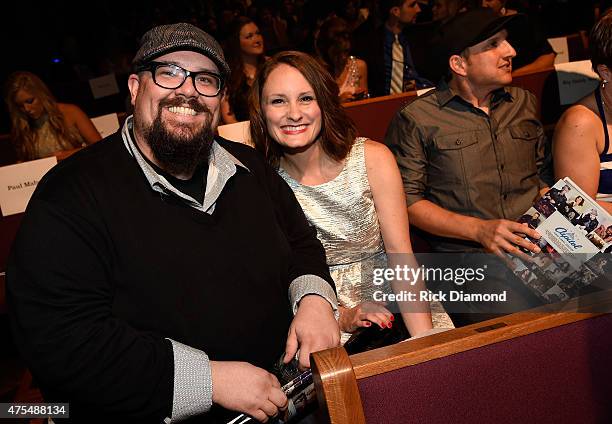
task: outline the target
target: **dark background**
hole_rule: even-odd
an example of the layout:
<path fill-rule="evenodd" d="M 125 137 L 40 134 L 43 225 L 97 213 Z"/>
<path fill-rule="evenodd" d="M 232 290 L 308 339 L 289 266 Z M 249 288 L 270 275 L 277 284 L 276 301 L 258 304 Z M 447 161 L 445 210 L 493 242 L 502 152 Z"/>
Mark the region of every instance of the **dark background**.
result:
<path fill-rule="evenodd" d="M 33 2 L 20 0 L 3 3 L 0 18 L 0 35 L 3 56 L 0 76 L 1 86 L 12 71 L 25 70 L 33 72 L 42 78 L 60 102 L 76 103 L 91 117 L 125 110 L 127 95 L 126 83 L 132 57 L 137 49 L 139 37 L 153 25 L 183 21 L 195 24 L 217 36 L 223 31 L 225 15 L 239 9 L 237 0 L 158 0 L 142 1 L 93 0 L 85 2 Z M 540 21 L 547 37 L 565 35 L 589 29 L 593 21 L 593 7 L 597 3 L 590 0 L 542 0 L 538 1 L 515 1 L 512 6 L 530 14 Z M 108 74 L 115 73 L 121 94 L 94 100 L 88 83 L 89 79 Z M 305 3 L 305 11 L 323 16 L 335 7 L 346 5 L 346 1 L 332 0 L 300 0 Z M 0 134 L 8 133 L 10 129 L 6 107 L 3 100 L 0 109 Z M 269 4 L 277 11 L 283 0 L 255 0 L 255 4 Z M 218 25 L 217 33 L 209 27 L 212 16 Z M 361 6 L 375 4 L 377 0 L 361 0 Z M 428 12 L 424 11 L 420 18 L 426 18 Z"/>

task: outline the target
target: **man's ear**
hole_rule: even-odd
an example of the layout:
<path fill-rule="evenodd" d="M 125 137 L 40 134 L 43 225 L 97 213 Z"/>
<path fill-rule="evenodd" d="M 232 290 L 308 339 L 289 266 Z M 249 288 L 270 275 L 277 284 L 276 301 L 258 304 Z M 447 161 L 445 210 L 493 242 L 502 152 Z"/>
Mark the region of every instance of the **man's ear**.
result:
<path fill-rule="evenodd" d="M 449 59 L 448 63 L 450 68 L 452 72 L 459 75 L 460 76 L 464 77 L 466 76 L 466 72 L 465 65 L 466 61 L 465 58 L 460 55 L 452 55 Z"/>
<path fill-rule="evenodd" d="M 135 106 L 135 103 L 137 95 L 140 82 L 139 80 L 139 76 L 136 74 L 131 74 L 128 78 L 128 86 L 130 93 L 132 106 Z"/>
<path fill-rule="evenodd" d="M 396 6 L 395 6 L 390 9 L 390 15 L 392 15 L 397 18 L 399 18 L 400 12 L 401 12 L 400 7 Z"/>

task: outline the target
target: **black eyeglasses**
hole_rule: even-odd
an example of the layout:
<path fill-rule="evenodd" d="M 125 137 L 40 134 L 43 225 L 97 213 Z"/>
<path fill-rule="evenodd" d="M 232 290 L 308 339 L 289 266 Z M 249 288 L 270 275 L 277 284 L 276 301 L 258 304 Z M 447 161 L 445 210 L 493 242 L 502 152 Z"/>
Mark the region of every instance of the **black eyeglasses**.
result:
<path fill-rule="evenodd" d="M 223 86 L 223 80 L 220 75 L 213 72 L 207 71 L 192 72 L 174 64 L 159 62 L 149 62 L 140 67 L 138 71 L 151 71 L 154 83 L 162 88 L 171 89 L 176 89 L 182 86 L 188 77 L 191 77 L 195 88 L 198 93 L 206 97 L 214 97 L 218 95 Z"/>

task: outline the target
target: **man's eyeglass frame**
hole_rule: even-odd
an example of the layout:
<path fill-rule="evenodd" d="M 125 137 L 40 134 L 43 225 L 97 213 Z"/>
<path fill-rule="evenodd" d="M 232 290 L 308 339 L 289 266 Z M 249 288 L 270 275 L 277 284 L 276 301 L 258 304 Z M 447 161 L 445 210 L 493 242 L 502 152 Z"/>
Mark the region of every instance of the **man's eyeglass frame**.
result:
<path fill-rule="evenodd" d="M 155 84 L 162 88 L 174 90 L 179 88 L 184 84 L 188 77 L 191 77 L 194 88 L 199 94 L 205 97 L 216 97 L 222 91 L 224 84 L 224 80 L 221 75 L 210 71 L 203 71 L 193 72 L 173 63 L 150 61 L 138 67 L 137 72 L 149 71 L 152 74 L 152 78 Z M 161 66 L 171 66 L 180 69 L 184 74 L 184 79 L 177 87 L 166 87 L 157 82 L 156 75 L 156 70 Z M 219 80 L 218 91 L 214 94 L 203 94 L 197 89 L 195 78 L 202 74 L 215 77 Z"/>

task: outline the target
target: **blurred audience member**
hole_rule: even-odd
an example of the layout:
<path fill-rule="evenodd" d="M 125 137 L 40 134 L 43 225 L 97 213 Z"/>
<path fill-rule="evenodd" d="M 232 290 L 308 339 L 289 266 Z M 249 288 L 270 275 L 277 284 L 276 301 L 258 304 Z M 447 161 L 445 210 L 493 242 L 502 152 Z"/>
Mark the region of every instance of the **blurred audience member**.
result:
<path fill-rule="evenodd" d="M 101 136 L 85 113 L 77 106 L 73 104 L 58 103 L 45 83 L 37 76 L 29 72 L 20 71 L 10 75 L 6 83 L 5 98 L 12 124 L 11 135 L 19 161 L 26 161 L 51 156 L 60 151 L 75 149 L 100 140 Z"/>
<path fill-rule="evenodd" d="M 608 9 L 612 7 L 612 1 L 608 0 L 604 0 L 596 2 L 594 9 L 594 17 L 599 20 L 603 15 L 605 15 L 608 10 Z"/>
<path fill-rule="evenodd" d="M 227 86 L 227 90 L 222 103 L 222 120 L 225 124 L 248 120 L 248 94 L 258 68 L 265 60 L 264 49 L 264 40 L 257 25 L 248 17 L 240 17 L 235 20 L 225 46 L 225 50 L 232 72 Z"/>
<path fill-rule="evenodd" d="M 593 68 L 601 78 L 601 83 L 594 92 L 580 100 L 563 114 L 556 127 L 553 142 L 553 150 L 555 173 L 556 179 L 568 176 L 590 196 L 597 199 L 600 205 L 612 213 L 612 153 L 609 136 L 612 120 L 612 88 L 609 83 L 612 79 L 612 12 L 608 12 L 596 23 L 590 34 L 591 61 Z"/>
<path fill-rule="evenodd" d="M 286 21 L 272 11 L 272 7 L 265 4 L 257 8 L 257 23 L 267 43 L 266 47 L 269 54 L 274 53 L 288 47 L 289 46 L 288 25 Z"/>
<path fill-rule="evenodd" d="M 433 20 L 438 22 L 443 23 L 454 17 L 458 13 L 467 10 L 466 4 L 466 0 L 434 0 L 432 10 L 433 16 Z"/>
<path fill-rule="evenodd" d="M 438 29 L 442 25 L 458 14 L 474 8 L 472 3 L 476 1 L 480 4 L 480 0 L 435 0 L 432 5 L 432 13 L 433 21 L 421 23 L 417 25 L 408 26 L 407 35 L 410 43 L 412 56 L 413 60 L 419 71 L 419 75 L 435 83 L 439 81 L 445 74 L 447 68 L 445 64 L 440 65 L 439 58 L 432 58 L 431 42 L 435 39 Z"/>
<path fill-rule="evenodd" d="M 339 94 L 341 102 L 354 100 L 362 98 L 367 94 L 367 66 L 364 61 L 351 55 L 351 46 L 349 29 L 345 20 L 341 18 L 331 18 L 324 22 L 320 29 L 316 44 L 317 53 L 320 59 L 334 78 L 339 87 Z"/>
<path fill-rule="evenodd" d="M 482 0 L 482 6 L 490 8 L 494 10 L 498 14 L 502 16 L 509 16 L 518 13 L 517 10 L 511 9 L 506 7 L 507 0 Z"/>
<path fill-rule="evenodd" d="M 428 81 L 420 77 L 411 56 L 411 49 L 405 31 L 406 27 L 413 24 L 420 11 L 420 7 L 417 0 L 382 0 L 380 4 L 381 12 L 384 18 L 384 24 L 375 28 L 373 20 L 369 19 L 354 32 L 354 53 L 365 60 L 368 65 L 368 85 L 371 95 L 379 96 L 408 91 L 431 85 Z"/>
<path fill-rule="evenodd" d="M 367 8 L 361 8 L 361 0 L 349 0 L 347 1 L 336 1 L 336 6 L 334 9 L 336 16 L 345 20 L 350 32 L 352 32 L 363 23 L 367 19 L 368 13 L 366 13 Z"/>

